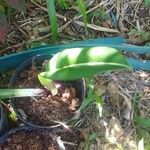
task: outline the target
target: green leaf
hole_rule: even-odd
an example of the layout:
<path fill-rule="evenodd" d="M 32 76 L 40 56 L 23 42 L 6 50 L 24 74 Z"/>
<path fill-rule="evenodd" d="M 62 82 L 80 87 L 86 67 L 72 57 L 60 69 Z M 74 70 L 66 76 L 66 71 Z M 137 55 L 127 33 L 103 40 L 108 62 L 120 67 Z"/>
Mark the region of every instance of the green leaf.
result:
<path fill-rule="evenodd" d="M 78 1 L 77 0 L 78 4 L 80 11 L 81 15 L 82 13 L 83 21 L 85 26 L 86 32 L 87 34 L 87 19 L 86 10 L 83 0 L 79 0 Z"/>
<path fill-rule="evenodd" d="M 103 101 L 101 96 L 99 96 L 95 91 L 94 97 L 96 101 L 96 105 L 98 109 L 99 113 L 99 117 L 102 117 L 103 106 L 102 108 L 103 104 Z"/>
<path fill-rule="evenodd" d="M 86 85 L 87 89 L 88 89 L 86 98 L 84 99 L 83 100 L 79 109 L 82 110 L 86 108 L 93 100 L 94 102 L 94 95 L 95 97 L 94 92 L 95 94 L 94 89 L 94 84 L 92 79 L 88 78 L 86 81 Z"/>
<path fill-rule="evenodd" d="M 47 0 L 47 6 L 49 18 L 50 24 L 51 25 L 52 37 L 53 42 L 55 42 L 57 38 L 58 34 L 58 26 L 57 22 L 56 13 L 55 9 L 54 0 Z"/>
<path fill-rule="evenodd" d="M 140 117 L 135 117 L 134 120 L 135 123 L 141 125 L 141 126 L 145 126 L 150 127 L 150 119 L 148 119 Z"/>
<path fill-rule="evenodd" d="M 145 0 L 145 4 L 146 6 L 150 6 L 150 0 Z"/>
<path fill-rule="evenodd" d="M 127 62 L 127 61 L 124 57 L 120 52 L 113 48 L 105 47 L 94 47 L 92 48 L 79 48 L 67 49 L 54 55 L 49 62 L 47 68 L 46 72 L 44 72 L 40 73 L 40 76 L 54 80 L 74 80 L 87 77 L 91 77 L 94 74 L 98 73 L 102 73 L 113 70 L 124 69 L 130 69 L 130 67 Z"/>
<path fill-rule="evenodd" d="M 53 80 L 43 77 L 39 75 L 38 74 L 38 78 L 40 82 L 47 90 L 51 91 L 52 95 L 56 95 L 58 92 L 58 90 L 55 85 L 53 81 Z"/>
<path fill-rule="evenodd" d="M 42 96 L 44 91 L 41 89 L 0 89 L 0 99 L 3 99 L 16 97 L 20 97 L 35 96 Z"/>
<path fill-rule="evenodd" d="M 16 121 L 17 120 L 17 116 L 15 112 L 14 111 L 10 111 L 12 112 L 9 114 L 9 119 L 12 121 Z"/>
<path fill-rule="evenodd" d="M 83 150 L 88 150 L 89 149 L 89 145 L 91 141 L 95 140 L 97 138 L 97 134 L 95 132 L 89 135 L 88 136 L 83 146 Z"/>
<path fill-rule="evenodd" d="M 22 12 L 26 12 L 25 1 L 26 0 L 5 0 L 5 1 L 10 7 L 14 8 L 19 11 Z"/>
<path fill-rule="evenodd" d="M 67 0 L 55 0 L 55 5 L 56 3 L 57 8 L 64 9 L 68 9 L 69 7 L 69 1 Z"/>

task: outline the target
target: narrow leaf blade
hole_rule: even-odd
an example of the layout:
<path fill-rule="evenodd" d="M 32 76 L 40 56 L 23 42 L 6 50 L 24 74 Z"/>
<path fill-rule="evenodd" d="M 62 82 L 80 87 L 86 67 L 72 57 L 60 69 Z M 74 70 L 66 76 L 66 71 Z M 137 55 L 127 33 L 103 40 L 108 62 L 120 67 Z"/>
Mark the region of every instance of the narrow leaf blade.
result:
<path fill-rule="evenodd" d="M 42 89 L 0 89 L 0 99 L 3 99 L 17 97 L 21 97 L 36 96 L 42 96 L 44 92 Z"/>
<path fill-rule="evenodd" d="M 53 42 L 55 42 L 57 38 L 58 34 L 58 26 L 57 22 L 56 13 L 55 9 L 54 0 L 47 0 L 47 6 L 49 18 L 50 24 L 51 25 L 52 37 Z"/>
<path fill-rule="evenodd" d="M 87 33 L 87 21 L 88 23 L 87 19 L 86 10 L 83 0 L 78 0 L 79 10 L 80 8 L 80 13 L 82 14 L 83 20 L 85 27 Z"/>

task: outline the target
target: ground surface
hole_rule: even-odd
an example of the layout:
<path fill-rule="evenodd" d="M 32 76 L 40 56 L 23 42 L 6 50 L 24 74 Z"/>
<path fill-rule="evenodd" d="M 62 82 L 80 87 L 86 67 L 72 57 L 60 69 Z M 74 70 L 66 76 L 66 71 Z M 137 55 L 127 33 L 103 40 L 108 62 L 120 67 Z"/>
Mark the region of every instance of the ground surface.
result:
<path fill-rule="evenodd" d="M 150 104 L 150 75 L 148 72 L 142 71 L 136 71 L 113 73 L 108 73 L 103 75 L 99 75 L 94 78 L 95 88 L 100 98 L 101 96 L 103 103 L 102 117 L 99 117 L 99 112 L 94 101 L 83 111 L 81 116 L 76 124 L 80 129 L 84 136 L 87 142 L 84 143 L 84 147 L 93 150 L 124 150 L 128 149 L 133 150 L 137 150 L 142 137 L 147 148 L 146 150 L 150 150 L 150 129 L 146 127 L 135 124 L 133 120 L 136 115 L 147 118 L 150 118 L 150 112 L 149 108 Z M 86 0 L 85 3 L 87 6 L 87 12 L 89 24 L 88 28 L 89 34 L 86 35 L 81 17 L 77 20 L 73 19 L 79 12 L 77 5 L 75 5 L 73 0 L 68 0 L 70 5 L 67 10 L 62 9 L 60 4 L 56 5 L 59 27 L 59 38 L 57 43 L 66 43 L 71 41 L 87 39 L 85 38 L 110 37 L 120 35 L 125 37 L 129 43 L 137 45 L 150 45 L 150 7 L 145 6 L 142 0 L 128 0 L 124 1 L 118 0 L 107 0 L 103 1 L 99 0 Z M 23 14 L 15 12 L 11 15 L 8 37 L 5 43 L 0 45 L 0 56 L 5 55 L 30 48 L 47 43 L 51 43 L 50 36 L 50 32 L 48 24 L 48 16 L 46 10 L 46 5 L 44 0 L 31 0 L 26 3 L 27 10 L 27 14 Z M 0 74 L 0 87 L 6 87 L 10 76 L 11 76 L 11 72 Z M 142 55 L 133 55 L 136 57 L 142 59 L 149 59 L 149 57 Z"/>
<path fill-rule="evenodd" d="M 8 139 L 7 137 L 5 142 L 3 142 L 0 146 L 0 150 L 5 150 L 7 149 L 12 150 L 10 149 L 19 150 L 25 149 L 32 150 L 39 150 L 43 149 L 43 147 L 48 150 L 58 150 L 58 146 L 56 142 L 52 137 L 50 133 L 51 132 L 41 131 L 35 131 L 37 130 L 30 132 L 32 131 L 22 130 L 21 131 L 17 131 L 15 135 L 12 134 Z"/>

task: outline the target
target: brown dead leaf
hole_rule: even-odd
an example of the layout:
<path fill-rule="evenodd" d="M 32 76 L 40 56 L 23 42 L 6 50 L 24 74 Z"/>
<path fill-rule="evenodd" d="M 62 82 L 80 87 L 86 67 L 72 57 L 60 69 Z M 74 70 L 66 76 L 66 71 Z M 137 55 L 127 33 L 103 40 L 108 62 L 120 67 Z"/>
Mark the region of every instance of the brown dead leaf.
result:
<path fill-rule="evenodd" d="M 101 138 L 96 138 L 97 145 L 97 149 L 99 150 L 103 150 L 102 141 L 101 143 Z"/>
<path fill-rule="evenodd" d="M 110 102 L 111 102 L 113 106 L 117 106 L 119 109 L 120 105 L 121 107 L 123 102 L 123 97 L 118 94 L 119 89 L 117 85 L 115 83 L 111 82 L 108 84 L 107 90 L 108 94 L 110 97 Z"/>
<path fill-rule="evenodd" d="M 100 77 L 94 76 L 95 83 L 94 88 L 95 88 L 95 92 L 96 92 L 98 96 L 100 96 L 104 93 L 105 93 L 107 88 L 105 84 L 104 83 L 103 77 L 98 76 Z"/>
<path fill-rule="evenodd" d="M 103 147 L 103 150 L 117 150 L 117 146 L 113 144 L 109 144 L 111 143 L 103 145 L 104 149 Z"/>
<path fill-rule="evenodd" d="M 107 140 L 112 144 L 115 144 L 122 143 L 123 139 L 124 131 L 120 124 L 119 120 L 115 117 L 112 117 L 109 123 L 110 124 L 106 126 L 106 131 L 105 135 Z"/>
<path fill-rule="evenodd" d="M 144 90 L 144 92 L 150 93 L 150 87 L 145 87 Z"/>

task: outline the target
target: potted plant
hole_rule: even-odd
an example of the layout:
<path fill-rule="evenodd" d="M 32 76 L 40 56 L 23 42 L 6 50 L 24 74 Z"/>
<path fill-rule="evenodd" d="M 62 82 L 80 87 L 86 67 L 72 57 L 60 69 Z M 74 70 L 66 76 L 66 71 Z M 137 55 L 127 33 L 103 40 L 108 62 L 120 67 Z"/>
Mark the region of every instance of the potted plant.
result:
<path fill-rule="evenodd" d="M 42 96 L 34 97 L 33 96 L 27 97 L 11 98 L 11 103 L 18 117 L 24 122 L 29 125 L 35 126 L 41 127 L 39 126 L 46 127 L 51 127 L 60 122 L 69 120 L 69 119 L 75 115 L 75 112 L 79 105 L 82 101 L 84 97 L 85 93 L 85 88 L 84 81 L 83 79 L 79 79 L 79 80 L 66 82 L 62 81 L 56 81 L 55 79 L 54 83 L 52 80 L 41 77 L 38 78 L 38 72 L 41 72 L 43 68 L 43 64 L 45 61 L 50 59 L 50 55 L 47 59 L 46 56 L 41 55 L 43 56 L 38 56 L 34 58 L 34 70 L 33 67 L 33 60 L 32 58 L 26 61 L 17 68 L 11 79 L 10 83 L 10 87 L 17 88 L 33 88 L 33 92 L 35 87 L 38 90 L 43 92 Z M 77 101 L 77 102 L 76 106 L 73 106 L 72 101 Z M 40 84 L 39 80 L 40 80 L 42 84 Z"/>
<path fill-rule="evenodd" d="M 9 90 L 13 93 L 8 93 L 8 89 L 1 89 L 0 94 L 0 98 L 13 97 L 20 97 L 11 99 L 11 102 L 19 118 L 23 120 L 26 124 L 38 126 L 42 126 L 49 127 L 61 122 L 66 121 L 72 118 L 77 110 L 80 106 L 83 98 L 85 94 L 85 87 L 83 78 L 90 78 L 93 74 L 106 72 L 107 71 L 122 69 L 131 69 L 124 57 L 120 52 L 115 49 L 107 47 L 94 47 L 92 48 L 79 48 L 67 49 L 60 52 L 51 57 L 47 56 L 39 59 L 34 58 L 29 60 L 24 64 L 19 67 L 14 74 L 10 84 L 14 89 Z M 45 64 L 45 59 L 47 61 Z"/>

